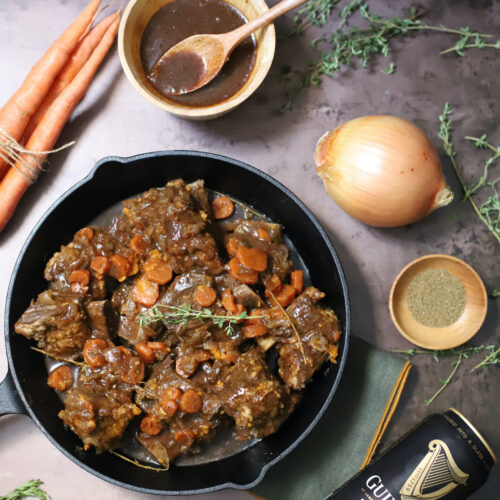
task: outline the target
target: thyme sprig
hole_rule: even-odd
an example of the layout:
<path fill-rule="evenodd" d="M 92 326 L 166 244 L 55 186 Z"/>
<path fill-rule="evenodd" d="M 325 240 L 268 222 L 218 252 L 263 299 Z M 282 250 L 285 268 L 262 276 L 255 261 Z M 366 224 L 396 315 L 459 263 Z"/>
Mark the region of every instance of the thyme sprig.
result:
<path fill-rule="evenodd" d="M 412 6 L 407 16 L 395 16 L 391 18 L 384 18 L 371 12 L 366 1 L 353 0 L 344 7 L 339 14 L 340 24 L 333 33 L 315 39 L 310 43 L 319 56 L 308 64 L 307 69 L 300 71 L 285 68 L 281 75 L 287 99 L 281 111 L 286 111 L 290 109 L 296 97 L 304 88 L 321 86 L 323 76 L 331 77 L 343 67 L 351 66 L 354 61 L 358 61 L 365 69 L 376 55 L 390 56 L 391 50 L 390 42 L 393 38 L 405 36 L 414 31 L 428 31 L 445 33 L 459 38 L 454 45 L 440 52 L 441 56 L 452 52 L 459 56 L 464 56 L 465 51 L 475 48 L 482 49 L 489 48 L 500 49 L 500 40 L 490 44 L 493 35 L 480 33 L 465 27 L 454 29 L 441 26 L 431 26 L 418 19 L 425 13 Z M 295 26 L 294 33 L 301 33 L 307 24 L 321 27 L 326 25 L 328 17 L 339 2 L 332 0 L 310 0 L 299 12 L 295 18 Z M 355 12 L 359 12 L 360 16 L 367 25 L 360 27 L 348 25 L 349 19 Z M 385 73 L 389 74 L 394 73 L 396 65 L 391 65 Z"/>
<path fill-rule="evenodd" d="M 487 137 L 484 133 L 480 138 L 467 136 L 464 139 L 474 142 L 476 147 L 480 149 L 488 149 L 493 152 L 484 164 L 483 173 L 475 183 L 470 186 L 466 183 L 456 160 L 456 152 L 453 145 L 452 138 L 452 129 L 453 125 L 451 119 L 453 111 L 449 103 L 445 103 L 443 111 L 439 118 L 440 125 L 439 136 L 442 139 L 445 151 L 451 162 L 457 177 L 462 187 L 464 194 L 464 200 L 468 200 L 471 204 L 479 218 L 497 240 L 500 244 L 500 194 L 497 187 L 500 183 L 500 176 L 492 180 L 489 177 L 490 169 L 495 161 L 500 157 L 500 146 L 494 146 L 487 141 Z M 473 197 L 483 188 L 490 188 L 490 194 L 482 204 L 478 205 Z"/>
<path fill-rule="evenodd" d="M 445 378 L 440 380 L 441 385 L 437 391 L 429 398 L 425 400 L 426 405 L 430 405 L 450 383 L 463 361 L 479 353 L 489 352 L 489 353 L 481 362 L 471 369 L 471 372 L 479 368 L 500 363 L 500 348 L 494 345 L 490 345 L 470 346 L 464 345 L 457 348 L 446 350 L 425 350 L 413 348 L 406 350 L 393 350 L 392 352 L 406 355 L 410 357 L 417 355 L 431 355 L 436 362 L 439 362 L 442 358 L 456 356 L 456 358 L 451 364 L 452 369 L 449 375 Z"/>
<path fill-rule="evenodd" d="M 23 485 L 13 490 L 6 495 L 0 497 L 0 500 L 20 500 L 29 497 L 36 497 L 42 500 L 50 500 L 49 495 L 43 490 L 38 487 L 44 483 L 38 479 L 34 479 L 28 481 Z"/>
<path fill-rule="evenodd" d="M 87 363 L 79 362 L 70 358 L 62 357 L 54 355 L 44 350 L 31 346 L 31 349 L 37 352 L 41 353 L 58 361 L 60 361 L 72 364 L 76 366 L 84 367 L 88 366 L 85 364 Z"/>
<path fill-rule="evenodd" d="M 162 305 L 156 305 L 139 315 L 140 326 L 144 326 L 154 323 L 161 322 L 165 325 L 176 324 L 181 324 L 186 325 L 191 320 L 198 320 L 202 322 L 208 320 L 220 328 L 225 330 L 228 336 L 232 336 L 235 334 L 234 325 L 247 318 L 249 314 L 245 311 L 238 315 L 218 315 L 213 313 L 210 309 L 206 308 L 200 310 L 194 309 L 189 304 L 180 306 Z"/>

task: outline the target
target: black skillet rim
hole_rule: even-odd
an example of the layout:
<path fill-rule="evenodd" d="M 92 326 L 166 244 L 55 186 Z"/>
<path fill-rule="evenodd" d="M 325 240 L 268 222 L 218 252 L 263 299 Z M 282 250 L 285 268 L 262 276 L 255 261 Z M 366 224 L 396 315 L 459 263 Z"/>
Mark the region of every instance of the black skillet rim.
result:
<path fill-rule="evenodd" d="M 87 176 L 63 193 L 48 209 L 36 224 L 23 245 L 16 261 L 10 280 L 5 303 L 4 328 L 6 350 L 9 372 L 12 377 L 18 394 L 29 416 L 50 442 L 69 459 L 88 472 L 112 484 L 143 493 L 162 495 L 188 495 L 203 494 L 217 491 L 228 488 L 244 490 L 252 488 L 261 482 L 268 470 L 281 460 L 300 444 L 313 429 L 328 407 L 339 385 L 348 354 L 350 330 L 350 301 L 344 272 L 336 251 L 329 237 L 314 215 L 296 195 L 278 181 L 266 173 L 248 164 L 232 158 L 213 153 L 188 150 L 168 150 L 144 153 L 128 157 L 110 156 L 98 160 Z M 245 485 L 228 482 L 215 486 L 193 490 L 172 491 L 143 488 L 116 480 L 90 467 L 71 454 L 56 440 L 48 433 L 31 408 L 21 387 L 17 374 L 13 369 L 14 365 L 12 355 L 9 336 L 10 330 L 10 307 L 15 278 L 26 251 L 40 227 L 56 208 L 60 204 L 82 186 L 92 181 L 96 173 L 102 165 L 111 162 L 116 162 L 124 164 L 155 157 L 173 155 L 203 157 L 232 164 L 255 174 L 276 187 L 294 202 L 307 216 L 323 239 L 333 258 L 338 272 L 343 295 L 346 318 L 343 327 L 344 345 L 338 367 L 338 372 L 330 391 L 321 409 L 298 438 L 291 445 L 269 462 L 263 465 L 260 473 L 256 479 L 250 483 Z"/>

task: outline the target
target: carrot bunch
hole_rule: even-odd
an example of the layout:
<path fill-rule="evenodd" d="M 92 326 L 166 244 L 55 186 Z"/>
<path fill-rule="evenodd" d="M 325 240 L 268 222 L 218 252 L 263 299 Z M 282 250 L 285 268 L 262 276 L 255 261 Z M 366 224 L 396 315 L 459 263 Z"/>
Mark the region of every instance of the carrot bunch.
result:
<path fill-rule="evenodd" d="M 58 139 L 66 122 L 88 88 L 93 77 L 112 44 L 118 28 L 119 20 L 119 12 L 112 14 L 90 29 L 99 8 L 100 0 L 92 0 L 89 4 L 33 67 L 20 87 L 0 110 L 0 231 L 5 227 L 25 191 L 36 179 L 41 170 L 42 163 Z M 2 147 L 6 144 L 15 144 L 14 149 Z"/>

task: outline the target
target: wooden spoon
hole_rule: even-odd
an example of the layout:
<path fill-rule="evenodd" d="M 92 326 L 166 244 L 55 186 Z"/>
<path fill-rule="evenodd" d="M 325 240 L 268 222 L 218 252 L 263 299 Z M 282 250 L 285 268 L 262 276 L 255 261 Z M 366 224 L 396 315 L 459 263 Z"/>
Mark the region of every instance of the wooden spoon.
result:
<path fill-rule="evenodd" d="M 304 3 L 307 0 L 282 0 L 264 14 L 232 31 L 222 34 L 202 34 L 189 37 L 174 45 L 158 59 L 147 78 L 155 82 L 161 78 L 163 82 L 162 88 L 167 94 L 178 95 L 194 91 L 210 82 L 220 71 L 234 49 L 240 43 L 256 30 L 269 24 L 278 17 Z"/>

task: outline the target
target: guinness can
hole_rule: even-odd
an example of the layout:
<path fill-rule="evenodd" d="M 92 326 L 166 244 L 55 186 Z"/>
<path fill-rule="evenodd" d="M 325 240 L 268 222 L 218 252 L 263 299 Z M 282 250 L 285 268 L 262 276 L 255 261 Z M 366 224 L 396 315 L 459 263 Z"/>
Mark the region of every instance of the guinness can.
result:
<path fill-rule="evenodd" d="M 479 433 L 461 413 L 452 408 L 445 413 L 431 415 L 392 446 L 379 458 L 364 469 L 327 499 L 348 500 L 414 500 L 418 499 L 437 500 L 460 500 L 465 499 L 484 484 L 491 468 L 497 460 L 493 451 Z"/>

